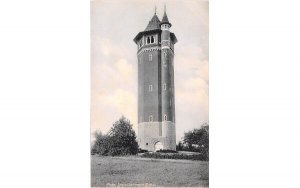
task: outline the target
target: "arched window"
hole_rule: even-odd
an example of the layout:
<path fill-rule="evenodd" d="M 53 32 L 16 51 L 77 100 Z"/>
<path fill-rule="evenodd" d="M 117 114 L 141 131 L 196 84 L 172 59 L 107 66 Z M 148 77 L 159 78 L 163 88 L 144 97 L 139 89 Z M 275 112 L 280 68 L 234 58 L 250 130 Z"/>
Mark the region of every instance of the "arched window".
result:
<path fill-rule="evenodd" d="M 153 116 L 151 114 L 149 117 L 149 122 L 153 122 Z"/>
<path fill-rule="evenodd" d="M 164 115 L 164 121 L 167 121 L 167 115 Z"/>
<path fill-rule="evenodd" d="M 165 149 L 163 148 L 163 144 L 161 142 L 157 142 L 156 144 L 155 142 L 154 149 L 155 153 L 157 151 Z"/>
<path fill-rule="evenodd" d="M 147 44 L 151 43 L 150 42 L 150 37 L 147 37 Z"/>
<path fill-rule="evenodd" d="M 151 85 L 149 85 L 149 91 L 150 93 L 153 89 L 153 86 Z"/>

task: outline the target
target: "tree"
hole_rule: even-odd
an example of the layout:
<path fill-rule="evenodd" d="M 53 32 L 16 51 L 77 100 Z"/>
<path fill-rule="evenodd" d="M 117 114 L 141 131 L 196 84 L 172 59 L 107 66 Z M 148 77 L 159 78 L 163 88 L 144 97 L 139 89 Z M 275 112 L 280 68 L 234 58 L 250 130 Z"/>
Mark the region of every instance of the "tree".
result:
<path fill-rule="evenodd" d="M 118 120 L 118 121 L 113 124 L 113 126 L 108 133 L 108 135 L 110 139 L 110 149 L 109 154 L 112 155 L 120 155 L 137 154 L 138 150 L 138 144 L 136 140 L 136 135 L 133 129 L 132 128 L 132 124 L 130 124 L 130 121 L 123 116 Z"/>
<path fill-rule="evenodd" d="M 207 157 L 208 160 L 209 150 L 209 127 L 208 123 L 204 123 L 201 127 L 200 129 L 195 129 L 186 133 L 185 132 L 183 143 L 186 145 L 188 150 L 191 151 L 195 151 L 199 152 Z"/>
<path fill-rule="evenodd" d="M 107 135 L 102 134 L 102 133 L 103 132 L 99 131 L 94 133 L 96 139 L 93 144 L 91 153 L 94 154 L 96 153 L 102 155 L 107 155 L 108 151 L 108 147 L 109 147 L 108 143 L 108 139 Z"/>
<path fill-rule="evenodd" d="M 183 145 L 181 141 L 180 140 L 177 146 L 176 144 L 176 150 L 178 151 L 182 151 L 183 149 Z"/>
<path fill-rule="evenodd" d="M 92 153 L 97 153 L 100 155 L 109 155 L 113 156 L 118 155 L 126 155 L 137 154 L 138 150 L 138 144 L 136 140 L 136 135 L 129 120 L 122 116 L 118 121 L 114 123 L 112 127 L 108 133 L 104 135 L 100 132 L 95 132 L 95 136 L 96 140 L 92 148 Z"/>

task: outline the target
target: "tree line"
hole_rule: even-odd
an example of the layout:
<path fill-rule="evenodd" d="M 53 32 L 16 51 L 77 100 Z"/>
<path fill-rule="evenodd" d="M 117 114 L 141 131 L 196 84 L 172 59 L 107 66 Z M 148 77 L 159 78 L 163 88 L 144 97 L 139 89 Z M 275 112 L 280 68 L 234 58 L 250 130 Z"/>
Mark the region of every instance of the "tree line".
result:
<path fill-rule="evenodd" d="M 100 132 L 95 132 L 95 140 L 92 145 L 91 152 L 93 154 L 98 154 L 104 156 L 129 155 L 136 155 L 139 151 L 144 153 L 148 151 L 139 149 L 138 144 L 136 137 L 135 131 L 133 130 L 132 125 L 129 120 L 122 116 L 119 120 L 115 122 L 106 135 Z M 196 152 L 201 155 L 201 159 L 208 160 L 209 154 L 209 123 L 203 123 L 200 129 L 195 129 L 184 133 L 184 139 L 177 144 L 176 149 L 178 151 L 187 151 Z M 169 154 L 173 152 L 168 151 Z"/>

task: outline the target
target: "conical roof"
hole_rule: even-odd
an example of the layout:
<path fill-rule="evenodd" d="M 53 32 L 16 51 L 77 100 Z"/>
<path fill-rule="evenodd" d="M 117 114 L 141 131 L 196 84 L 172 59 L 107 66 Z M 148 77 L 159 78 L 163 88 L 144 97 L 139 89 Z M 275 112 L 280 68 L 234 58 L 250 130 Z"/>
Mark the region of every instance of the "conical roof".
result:
<path fill-rule="evenodd" d="M 169 24 L 171 26 L 173 25 L 169 22 L 166 11 L 166 5 L 164 8 L 164 14 L 162 20 L 161 25 L 164 24 Z"/>
<path fill-rule="evenodd" d="M 146 31 L 160 29 L 160 23 L 161 23 L 159 19 L 156 14 L 156 12 L 150 21 L 149 21 L 148 25 L 145 30 Z"/>
<path fill-rule="evenodd" d="M 162 23 L 169 23 L 169 21 L 166 13 L 165 11 L 162 19 Z"/>

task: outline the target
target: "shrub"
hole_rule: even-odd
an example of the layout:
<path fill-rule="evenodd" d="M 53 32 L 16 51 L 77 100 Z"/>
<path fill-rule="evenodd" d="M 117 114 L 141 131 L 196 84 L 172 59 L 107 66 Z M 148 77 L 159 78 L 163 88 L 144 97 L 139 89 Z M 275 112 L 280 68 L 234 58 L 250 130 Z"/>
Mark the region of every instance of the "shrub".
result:
<path fill-rule="evenodd" d="M 145 153 L 140 157 L 148 158 L 165 159 L 177 159 L 194 160 L 206 161 L 208 160 L 205 155 L 197 154 L 190 155 L 178 154 L 178 153 L 167 155 L 163 155 L 159 153 Z"/>
<path fill-rule="evenodd" d="M 165 149 L 162 149 L 155 152 L 164 153 L 179 153 L 177 151 Z"/>
<path fill-rule="evenodd" d="M 146 150 L 139 148 L 138 151 L 138 153 L 145 153 L 149 151 L 147 150 Z"/>

